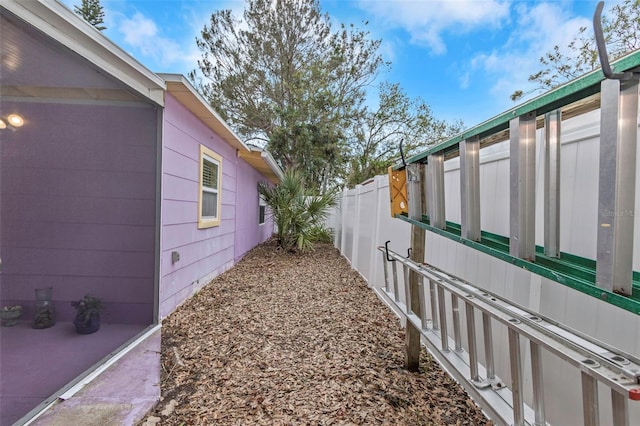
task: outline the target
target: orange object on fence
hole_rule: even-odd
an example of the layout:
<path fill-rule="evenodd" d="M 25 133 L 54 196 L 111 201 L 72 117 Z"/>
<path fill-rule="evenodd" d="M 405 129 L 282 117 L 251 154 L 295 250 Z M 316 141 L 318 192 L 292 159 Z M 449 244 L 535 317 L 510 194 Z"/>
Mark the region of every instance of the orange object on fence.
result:
<path fill-rule="evenodd" d="M 390 200 L 390 211 L 392 219 L 397 214 L 408 214 L 408 205 L 406 181 L 406 170 L 395 170 L 395 172 L 391 166 L 388 169 Z"/>

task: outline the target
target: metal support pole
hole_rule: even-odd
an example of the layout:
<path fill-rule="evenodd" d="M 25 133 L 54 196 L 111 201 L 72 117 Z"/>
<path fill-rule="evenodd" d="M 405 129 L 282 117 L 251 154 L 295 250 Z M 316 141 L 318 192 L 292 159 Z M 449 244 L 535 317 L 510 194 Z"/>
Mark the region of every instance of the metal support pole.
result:
<path fill-rule="evenodd" d="M 606 290 L 619 292 L 626 295 L 632 295 L 632 278 L 635 200 L 637 128 L 639 85 L 637 80 L 622 81 L 616 80 L 604 80 L 601 84 L 601 137 L 600 142 L 598 219 L 596 285 Z"/>
<path fill-rule="evenodd" d="M 522 370 L 522 362 L 519 338 L 519 333 L 515 330 L 509 327 L 508 331 L 509 339 L 510 364 L 512 387 L 514 425 L 519 426 L 524 426 L 524 406 L 523 393 Z"/>
<path fill-rule="evenodd" d="M 443 352 L 449 352 L 447 323 L 446 308 L 444 290 L 442 286 L 438 286 L 438 299 L 440 326 L 441 343 Z"/>
<path fill-rule="evenodd" d="M 462 349 L 461 337 L 460 324 L 460 312 L 459 308 L 458 297 L 452 293 L 451 296 L 452 311 L 453 321 L 454 337 L 455 343 L 455 351 L 461 351 Z"/>
<path fill-rule="evenodd" d="M 406 307 L 407 311 L 407 314 L 411 314 L 413 312 L 411 308 L 411 302 L 410 279 L 410 274 L 409 268 L 405 265 L 403 265 L 404 286 L 405 302 Z"/>
<path fill-rule="evenodd" d="M 391 262 L 392 268 L 393 282 L 394 290 L 393 288 L 394 299 L 396 302 L 399 301 L 399 286 L 397 272 L 397 268 L 396 263 L 398 262 Z"/>
<path fill-rule="evenodd" d="M 436 283 L 429 279 L 430 291 L 430 301 L 431 305 L 432 323 L 432 330 L 440 330 L 439 322 L 438 307 L 436 289 Z"/>
<path fill-rule="evenodd" d="M 581 372 L 583 401 L 583 422 L 584 426 L 599 426 L 599 410 L 598 399 L 597 380 L 584 372 Z"/>
<path fill-rule="evenodd" d="M 424 194 L 424 185 L 421 185 L 421 180 L 423 165 L 415 163 L 407 165 L 407 185 L 409 209 L 409 218 L 420 222 L 422 218 L 422 210 Z M 405 366 L 407 370 L 415 372 L 419 370 L 419 361 L 421 348 L 420 339 L 420 330 L 411 323 L 411 321 L 407 321 L 405 335 Z M 407 310 L 422 318 L 419 287 L 420 275 L 412 269 L 409 274 L 408 288 L 407 297 Z M 424 229 L 416 225 L 412 225 L 411 244 L 411 260 L 420 263 L 424 262 L 425 242 L 426 235 Z"/>
<path fill-rule="evenodd" d="M 391 292 L 390 283 L 388 276 L 388 262 L 386 258 L 386 254 L 383 252 L 381 252 L 383 259 L 383 270 L 385 285 L 385 290 L 388 294 L 389 293 Z"/>
<path fill-rule="evenodd" d="M 560 233 L 560 164 L 561 128 L 561 110 L 555 110 L 546 114 L 545 113 L 544 166 L 544 249 L 545 255 L 552 257 L 559 257 L 560 249 L 559 237 Z"/>
<path fill-rule="evenodd" d="M 545 416 L 543 374 L 541 347 L 532 341 L 530 343 L 532 376 L 533 398 L 533 407 L 535 415 L 535 426 L 546 426 Z"/>
<path fill-rule="evenodd" d="M 476 333 L 475 324 L 474 307 L 469 303 L 465 303 L 468 344 L 469 355 L 470 379 L 475 383 L 479 383 L 480 381 L 478 370 L 477 355 Z"/>
<path fill-rule="evenodd" d="M 535 260 L 535 170 L 536 116 L 535 111 L 510 120 L 510 255 L 529 260 Z"/>
<path fill-rule="evenodd" d="M 487 379 L 491 380 L 495 378 L 495 373 L 493 351 L 492 332 L 491 323 L 491 319 L 488 313 L 484 312 L 482 313 L 483 327 L 484 346 L 485 352 L 485 358 Z"/>
<path fill-rule="evenodd" d="M 420 167 L 425 167 L 418 163 L 415 163 L 406 165 L 407 183 L 408 213 L 409 218 L 417 220 L 421 220 L 422 210 L 422 201 L 421 197 L 422 193 L 420 174 Z"/>
<path fill-rule="evenodd" d="M 431 226 L 443 229 L 446 227 L 445 212 L 444 172 L 444 153 L 441 152 L 428 155 L 427 172 L 427 180 L 429 203 L 428 201 L 429 217 Z"/>
<path fill-rule="evenodd" d="M 461 237 L 475 241 L 480 241 L 481 237 L 480 210 L 480 190 L 479 167 L 479 151 L 480 149 L 479 136 L 474 137 L 459 143 L 460 157 L 460 174 L 461 196 Z"/>
<path fill-rule="evenodd" d="M 426 293 L 424 279 L 421 275 L 419 278 L 419 293 L 421 328 L 424 330 L 428 329 L 428 322 L 426 306 L 425 307 L 426 301 Z"/>
<path fill-rule="evenodd" d="M 611 391 L 612 403 L 612 408 L 613 426 L 629 426 L 628 401 L 627 396 L 623 394 L 612 389 Z"/>

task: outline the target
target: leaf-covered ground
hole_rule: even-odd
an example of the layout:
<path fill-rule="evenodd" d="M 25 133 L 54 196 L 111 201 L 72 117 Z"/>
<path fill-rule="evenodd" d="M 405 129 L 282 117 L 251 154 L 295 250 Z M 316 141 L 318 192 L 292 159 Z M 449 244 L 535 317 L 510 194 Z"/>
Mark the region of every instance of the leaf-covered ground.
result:
<path fill-rule="evenodd" d="M 422 357 L 421 373 L 410 373 L 403 369 L 404 330 L 399 327 L 397 318 L 381 303 L 365 283 L 331 245 L 321 245 L 307 254 L 281 253 L 271 241 L 253 250 L 231 270 L 218 277 L 164 320 L 162 331 L 162 367 L 161 400 L 145 419 L 147 424 L 177 425 L 316 424 L 479 425 L 490 424 L 461 388 L 425 353 Z"/>

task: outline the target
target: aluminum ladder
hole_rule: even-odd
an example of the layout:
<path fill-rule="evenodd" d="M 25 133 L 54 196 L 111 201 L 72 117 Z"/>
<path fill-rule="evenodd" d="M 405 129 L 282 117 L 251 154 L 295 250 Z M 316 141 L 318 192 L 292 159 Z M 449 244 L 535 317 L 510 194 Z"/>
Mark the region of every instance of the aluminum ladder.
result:
<path fill-rule="evenodd" d="M 494 423 L 509 425 L 545 425 L 542 349 L 581 372 L 583 423 L 590 426 L 599 424 L 598 382 L 610 388 L 613 411 L 612 425 L 629 425 L 628 400 L 640 401 L 640 359 L 568 328 L 536 313 L 529 311 L 432 266 L 413 261 L 383 247 L 379 247 L 383 260 L 385 283 L 383 290 L 389 301 L 420 332 L 423 342 L 434 357 L 465 389 Z M 493 340 L 492 325 L 494 321 L 508 328 L 511 382 L 507 385 L 494 373 L 494 354 L 500 349 Z M 529 340 L 533 403 L 531 407 L 524 402 L 523 358 L 522 339 Z M 420 317 L 411 311 L 411 293 L 408 285 L 410 271 L 419 275 L 419 289 Z M 483 340 L 485 365 L 478 362 L 478 338 Z M 401 265 L 404 276 L 404 284 L 399 284 L 397 263 Z M 482 325 L 479 331 L 475 323 L 480 314 Z M 405 302 L 400 300 L 403 293 Z"/>

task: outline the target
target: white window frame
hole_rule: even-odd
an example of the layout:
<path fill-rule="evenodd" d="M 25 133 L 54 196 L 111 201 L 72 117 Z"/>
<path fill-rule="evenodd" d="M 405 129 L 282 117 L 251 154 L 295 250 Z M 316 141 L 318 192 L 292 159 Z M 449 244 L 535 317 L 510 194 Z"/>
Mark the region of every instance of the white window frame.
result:
<path fill-rule="evenodd" d="M 222 157 L 210 149 L 203 145 L 200 145 L 199 172 L 198 214 L 198 228 L 201 229 L 208 228 L 220 225 L 222 185 Z M 211 188 L 203 185 L 204 160 L 206 160 L 217 165 L 217 170 L 218 174 L 217 179 L 217 188 Z M 202 216 L 202 210 L 203 192 L 212 193 L 217 194 L 217 201 L 216 216 Z"/>
<path fill-rule="evenodd" d="M 265 184 L 261 182 L 259 183 L 258 184 L 258 195 L 259 199 L 258 208 L 258 222 L 259 226 L 261 226 L 265 224 L 266 220 L 266 213 L 267 205 L 266 201 L 264 197 L 260 192 L 259 190 L 260 186 L 265 186 Z M 264 213 L 262 219 L 262 223 L 260 220 L 260 212 L 263 207 L 264 207 Z"/>

